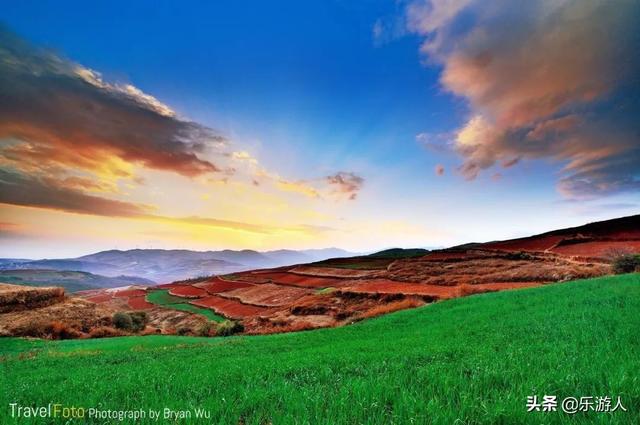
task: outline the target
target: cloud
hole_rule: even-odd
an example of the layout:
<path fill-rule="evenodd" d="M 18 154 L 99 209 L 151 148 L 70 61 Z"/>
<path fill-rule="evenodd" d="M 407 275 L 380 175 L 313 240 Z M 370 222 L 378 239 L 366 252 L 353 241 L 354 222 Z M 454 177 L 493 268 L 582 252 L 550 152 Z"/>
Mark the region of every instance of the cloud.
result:
<path fill-rule="evenodd" d="M 636 77 L 640 72 L 640 56 L 636 53 L 640 42 L 640 33 L 636 30 L 640 17 L 640 3 L 630 0 L 612 3 L 595 0 L 540 1 L 518 2 L 499 0 L 489 3 L 478 0 L 433 0 L 411 2 L 406 9 L 406 25 L 409 30 L 423 37 L 421 50 L 427 62 L 442 67 L 440 83 L 448 91 L 467 100 L 469 107 L 469 119 L 454 135 L 455 150 L 466 159 L 458 171 L 471 180 L 493 165 L 514 166 L 519 160 L 542 159 L 562 164 L 558 189 L 568 197 L 590 197 L 640 189 L 640 135 L 636 117 L 640 115 L 640 86 Z"/>
<path fill-rule="evenodd" d="M 325 179 L 330 186 L 332 187 L 334 192 L 342 195 L 346 195 L 349 200 L 355 200 L 364 183 L 364 179 L 351 172 L 339 172 L 335 174 L 328 176 Z"/>
<path fill-rule="evenodd" d="M 259 234 L 290 232 L 309 234 L 325 232 L 326 228 L 310 225 L 272 226 L 197 216 L 178 217 L 165 215 L 154 206 L 130 201 L 120 189 L 147 184 L 138 173 L 148 169 L 171 173 L 191 178 L 202 177 L 193 183 L 224 181 L 241 173 L 254 185 L 261 184 L 262 177 L 279 190 L 297 192 L 312 198 L 321 198 L 331 187 L 353 199 L 363 180 L 351 173 L 338 173 L 329 183 L 323 178 L 312 180 L 289 180 L 262 168 L 257 159 L 244 150 L 226 150 L 230 143 L 211 129 L 179 117 L 171 108 L 150 95 L 129 84 L 113 84 L 104 80 L 100 74 L 54 54 L 29 45 L 0 27 L 0 204 L 44 209 L 70 213 L 136 219 L 179 225 L 205 226 Z M 207 159 L 217 155 L 216 164 Z M 152 176 L 149 185 L 159 180 Z"/>
<path fill-rule="evenodd" d="M 0 238 L 11 238 L 16 237 L 23 236 L 24 230 L 22 225 L 18 223 L 10 222 L 0 222 Z"/>
<path fill-rule="evenodd" d="M 182 217 L 172 217 L 152 215 L 142 217 L 148 220 L 166 222 L 177 224 L 197 225 L 245 232 L 259 234 L 271 234 L 285 232 L 317 233 L 325 230 L 310 225 L 288 226 L 283 227 L 249 223 L 196 216 Z"/>
<path fill-rule="evenodd" d="M 153 209 L 152 207 L 89 195 L 72 187 L 61 187 L 58 182 L 48 179 L 27 176 L 0 169 L 0 203 L 22 206 L 44 208 L 67 212 L 104 216 L 133 217 L 149 214 Z"/>
<path fill-rule="evenodd" d="M 279 179 L 276 183 L 276 187 L 281 190 L 284 191 L 299 193 L 308 197 L 313 198 L 319 198 L 320 196 L 319 192 L 315 188 L 311 186 L 307 183 L 303 181 L 288 181 L 283 179 Z"/>
<path fill-rule="evenodd" d="M 427 149 L 436 153 L 449 153 L 452 149 L 451 142 L 450 142 L 452 135 L 447 133 L 439 133 L 435 134 L 423 132 L 416 135 L 416 139 L 421 145 Z"/>
<path fill-rule="evenodd" d="M 154 214 L 154 208 L 150 206 L 126 202 L 88 195 L 71 187 L 66 188 L 58 186 L 56 182 L 32 178 L 15 173 L 0 170 L 0 204 L 6 204 L 48 209 L 70 213 L 87 214 L 101 216 L 132 218 L 176 224 L 196 225 L 240 231 L 258 234 L 270 234 L 282 232 L 315 233 L 325 232 L 333 229 L 310 225 L 283 226 L 283 227 L 249 223 L 198 216 L 178 217 L 166 216 Z M 0 233 L 16 233 L 17 226 L 11 222 L 0 223 Z"/>
<path fill-rule="evenodd" d="M 434 169 L 436 175 L 439 176 L 443 176 L 445 172 L 445 167 L 441 164 L 437 164 Z"/>
<path fill-rule="evenodd" d="M 99 179 L 132 177 L 133 166 L 173 172 L 190 177 L 219 171 L 219 167 L 201 156 L 208 148 L 224 142 L 224 138 L 205 126 L 179 118 L 169 107 L 130 84 L 111 84 L 103 80 L 100 74 L 47 51 L 32 46 L 0 27 L 0 138 L 4 165 L 28 172 L 36 170 L 44 174 L 61 176 L 70 168 L 92 174 Z"/>

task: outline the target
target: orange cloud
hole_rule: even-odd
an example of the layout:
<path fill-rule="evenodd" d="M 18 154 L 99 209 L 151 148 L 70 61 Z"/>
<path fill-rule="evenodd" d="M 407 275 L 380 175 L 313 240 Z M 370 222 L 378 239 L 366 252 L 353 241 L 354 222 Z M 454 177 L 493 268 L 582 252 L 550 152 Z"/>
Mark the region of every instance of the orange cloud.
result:
<path fill-rule="evenodd" d="M 43 208 L 76 213 L 106 216 L 133 217 L 148 214 L 154 210 L 151 206 L 136 204 L 89 195 L 72 187 L 66 187 L 57 181 L 26 176 L 0 169 L 0 203 L 5 204 Z"/>
<path fill-rule="evenodd" d="M 479 0 L 433 0 L 412 2 L 407 8 L 406 15 L 408 29 L 425 37 L 421 49 L 428 61 L 442 65 L 441 84 L 446 90 L 469 101 L 470 119 L 456 132 L 455 149 L 466 159 L 459 170 L 466 178 L 473 179 L 483 170 L 500 163 L 512 167 L 519 159 L 549 159 L 564 164 L 560 190 L 569 196 L 593 196 L 640 188 L 637 171 L 640 167 L 637 118 L 640 114 L 638 75 L 640 71 L 640 58 L 636 52 L 640 39 L 636 29 L 640 3 L 629 1 L 614 5 L 595 0 L 572 0 L 560 2 L 518 2 L 499 0 L 488 4 Z"/>
<path fill-rule="evenodd" d="M 130 85 L 112 85 L 104 82 L 98 74 L 51 53 L 37 49 L 0 28 L 0 84 L 3 88 L 0 106 L 0 139 L 11 141 L 1 148 L 5 163 L 9 161 L 15 169 L 46 167 L 48 173 L 71 167 L 91 172 L 99 171 L 103 164 L 114 163 L 114 157 L 122 164 L 133 164 L 143 167 L 173 172 L 190 177 L 220 171 L 217 166 L 199 155 L 210 145 L 223 142 L 223 138 L 212 130 L 199 124 L 178 118 L 172 110 L 153 97 Z M 109 170 L 114 175 L 129 175 L 125 167 Z"/>

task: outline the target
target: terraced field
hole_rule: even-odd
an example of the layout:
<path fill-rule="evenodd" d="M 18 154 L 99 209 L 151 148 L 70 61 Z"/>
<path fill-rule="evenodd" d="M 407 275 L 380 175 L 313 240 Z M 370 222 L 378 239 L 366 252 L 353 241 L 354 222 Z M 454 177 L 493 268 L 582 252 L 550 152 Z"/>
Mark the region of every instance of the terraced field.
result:
<path fill-rule="evenodd" d="M 583 278 L 589 278 L 611 274 L 609 250 L 636 252 L 640 247 L 640 215 L 525 238 L 481 244 L 473 244 L 436 251 L 392 249 L 368 256 L 325 260 L 320 262 L 257 270 L 171 283 L 153 288 L 135 287 L 122 290 L 91 291 L 85 294 L 87 300 L 109 305 L 118 309 L 142 309 L 153 311 L 154 306 L 203 315 L 213 320 L 231 319 L 241 321 L 247 334 L 257 334 L 342 325 L 398 309 L 480 293 L 519 289 Z"/>
<path fill-rule="evenodd" d="M 57 341 L 4 339 L 0 345 L 2 383 L 11 391 L 0 391 L 0 404 L 45 405 L 52 400 L 67 405 L 119 409 L 139 407 L 185 409 L 200 407 L 211 413 L 211 419 L 175 423 L 258 424 L 574 424 L 623 425 L 640 423 L 640 338 L 640 275 L 636 274 L 549 285 L 525 290 L 486 294 L 451 300 L 338 328 L 255 337 L 208 338 L 156 336 Z M 581 411 L 572 415 L 560 411 L 527 411 L 526 397 L 546 394 L 564 397 L 612 397 L 614 404 L 619 396 L 626 411 L 609 412 Z M 5 417 L 4 424 L 35 424 L 43 421 Z M 117 389 L 109 379 L 104 376 L 118 376 Z M 159 423 L 147 418 L 135 423 L 150 424 Z"/>
<path fill-rule="evenodd" d="M 164 308 L 188 312 L 201 315 L 213 321 L 220 322 L 224 320 L 224 318 L 205 308 L 201 308 L 195 305 L 189 303 L 189 301 L 184 298 L 172 295 L 169 290 L 161 290 L 150 290 L 146 296 L 149 303 L 164 307 Z"/>

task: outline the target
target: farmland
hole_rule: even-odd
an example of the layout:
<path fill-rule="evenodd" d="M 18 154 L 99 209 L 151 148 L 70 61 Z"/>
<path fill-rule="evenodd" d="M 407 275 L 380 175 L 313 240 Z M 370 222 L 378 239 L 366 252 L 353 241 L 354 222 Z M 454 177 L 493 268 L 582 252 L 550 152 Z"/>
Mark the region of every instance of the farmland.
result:
<path fill-rule="evenodd" d="M 66 325 L 77 328 L 85 322 L 75 334 L 81 336 L 91 335 L 90 323 L 104 323 L 103 318 L 119 312 L 144 311 L 149 318 L 149 325 L 139 332 L 151 333 L 201 335 L 209 320 L 220 322 L 227 320 L 239 322 L 234 331 L 256 335 L 348 325 L 361 319 L 444 300 L 475 294 L 540 286 L 552 283 L 610 275 L 614 259 L 637 251 L 640 238 L 640 216 L 631 216 L 524 238 L 478 244 L 472 243 L 441 250 L 393 249 L 370 255 L 323 260 L 319 262 L 237 272 L 229 275 L 201 277 L 154 286 L 138 285 L 76 292 L 72 296 L 80 301 L 68 305 L 86 306 L 82 302 L 96 303 L 102 309 L 95 320 L 76 320 Z M 15 327 L 0 316 L 0 324 L 9 335 Z M 34 318 L 40 320 L 38 308 L 32 312 Z M 30 335 L 22 330 L 12 335 Z M 79 317 L 64 313 L 63 317 Z"/>
<path fill-rule="evenodd" d="M 224 320 L 221 316 L 217 315 L 210 310 L 198 307 L 188 303 L 186 299 L 169 294 L 169 290 L 155 290 L 148 293 L 147 297 L 147 301 L 153 304 L 159 305 L 171 309 L 189 312 L 201 315 L 212 321 L 220 322 Z"/>
<path fill-rule="evenodd" d="M 81 406 L 99 405 L 110 409 L 160 408 L 186 409 L 200 407 L 211 412 L 213 423 L 278 424 L 308 423 L 321 424 L 350 423 L 522 423 L 627 424 L 640 422 L 640 338 L 640 275 L 634 274 L 547 285 L 541 287 L 456 298 L 338 328 L 275 335 L 216 338 L 157 336 L 61 341 L 5 339 L 1 345 L 3 386 L 13 391 L 0 393 L 0 403 L 5 406 L 14 401 L 28 406 L 56 402 Z M 560 398 L 571 396 L 620 396 L 626 410 L 613 413 L 581 412 L 571 416 L 561 412 L 526 412 L 526 396 L 554 394 Z M 105 376 L 118 376 L 118 384 L 105 380 Z"/>

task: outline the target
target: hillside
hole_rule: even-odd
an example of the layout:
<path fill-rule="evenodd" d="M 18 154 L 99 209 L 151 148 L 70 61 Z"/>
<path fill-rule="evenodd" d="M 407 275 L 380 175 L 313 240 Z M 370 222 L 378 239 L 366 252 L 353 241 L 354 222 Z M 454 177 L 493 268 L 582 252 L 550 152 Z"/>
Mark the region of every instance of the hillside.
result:
<path fill-rule="evenodd" d="M 37 286 L 35 287 L 57 286 L 62 287 L 68 292 L 73 292 L 106 288 L 113 288 L 136 284 L 145 285 L 153 284 L 153 282 L 143 278 L 123 276 L 115 277 L 107 277 L 85 272 L 75 271 L 39 270 L 22 269 L 20 270 L 0 270 L 0 282 L 18 285 Z"/>
<path fill-rule="evenodd" d="M 118 409 L 136 407 L 184 409 L 204 408 L 217 423 L 242 424 L 430 423 L 517 423 L 628 424 L 640 422 L 640 387 L 636 379 L 640 368 L 640 314 L 640 276 L 636 274 L 587 280 L 514 291 L 480 295 L 447 301 L 417 309 L 396 313 L 341 328 L 265 336 L 203 339 L 184 337 L 139 337 L 51 342 L 6 339 L 0 344 L 4 381 L 11 392 L 0 392 L 0 404 L 45 405 L 52 400 L 69 405 Z M 557 412 L 527 412 L 525 403 L 528 395 L 565 397 L 600 396 L 620 397 L 626 410 L 613 413 L 581 412 L 574 415 Z M 118 376 L 118 391 L 104 376 Z"/>
<path fill-rule="evenodd" d="M 234 332 L 253 334 L 281 333 L 326 327 L 344 326 L 359 320 L 440 301 L 474 294 L 532 287 L 584 278 L 603 276 L 612 273 L 611 260 L 616 253 L 640 250 L 640 236 L 636 227 L 637 216 L 584 226 L 577 232 L 573 229 L 566 229 L 547 234 L 514 240 L 431 251 L 416 249 L 393 249 L 366 256 L 336 258 L 305 264 L 243 271 L 217 276 L 201 277 L 159 285 L 141 284 L 129 288 L 136 281 L 124 277 L 108 284 L 127 288 L 82 290 L 73 294 L 83 302 L 94 303 L 111 312 L 140 310 L 148 313 L 150 324 L 144 332 L 189 335 L 212 335 L 222 331 L 215 324 L 206 329 L 207 322 L 232 321 L 237 328 Z M 31 276 L 6 276 L 7 283 L 34 283 L 45 286 L 58 285 L 74 290 L 93 281 L 84 272 L 19 271 Z M 173 251 L 148 252 L 108 251 L 91 256 L 81 261 L 111 261 L 116 258 L 162 258 L 170 265 Z M 579 252 L 585 244 L 593 253 L 596 248 L 608 255 L 575 255 L 565 252 L 567 247 Z M 91 336 L 93 331 L 74 322 L 67 324 L 81 337 Z M 180 312 L 194 317 L 187 324 L 182 316 L 172 323 L 165 318 Z M 31 313 L 35 319 L 42 313 L 36 308 Z M 60 311 L 55 311 L 46 316 L 53 320 Z M 263 255 L 255 252 L 245 252 L 241 255 Z M 38 273 L 47 276 L 37 281 Z M 588 233 L 585 229 L 602 229 Z M 29 335 L 21 331 L 12 335 Z M 606 234 L 607 225 L 612 231 Z M 50 277 L 51 273 L 63 275 Z M 183 264 L 179 258 L 176 264 Z"/>
<path fill-rule="evenodd" d="M 218 276 L 203 277 L 154 286 L 144 285 L 131 289 L 81 291 L 77 296 L 111 310 L 146 310 L 154 321 L 156 316 L 179 311 L 192 313 L 200 319 L 217 321 L 227 319 L 241 323 L 244 332 L 250 334 L 280 333 L 299 330 L 346 325 L 355 321 L 442 300 L 480 293 L 531 287 L 562 281 L 601 276 L 612 273 L 609 255 L 571 255 L 555 249 L 568 247 L 579 250 L 587 243 L 592 251 L 597 246 L 604 253 L 614 245 L 617 251 L 636 250 L 637 216 L 589 225 L 574 229 L 567 229 L 528 238 L 485 244 L 476 244 L 444 250 L 392 249 L 366 256 L 335 258 L 307 264 L 244 271 Z M 122 255 L 167 257 L 167 263 L 171 263 L 170 251 L 114 252 L 110 251 L 90 256 L 91 261 L 109 261 Z M 147 331 L 173 334 L 179 331 L 176 326 L 165 326 L 166 320 L 157 320 L 163 325 Z M 179 333 L 197 335 L 202 333 L 200 322 L 194 322 L 194 326 L 182 327 Z M 584 229 L 607 229 L 613 229 L 608 235 L 604 230 L 588 233 Z M 262 255 L 255 252 L 246 252 L 241 255 Z M 552 242 L 551 248 L 544 248 Z"/>
<path fill-rule="evenodd" d="M 495 249 L 517 251 L 541 251 L 593 259 L 604 259 L 623 252 L 640 252 L 640 215 L 625 217 L 592 223 L 581 226 L 556 230 L 533 236 L 503 241 L 499 241 L 482 244 L 474 244 L 474 248 Z"/>

